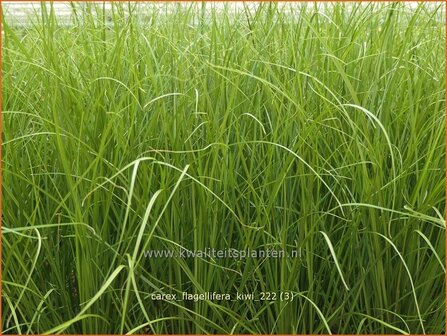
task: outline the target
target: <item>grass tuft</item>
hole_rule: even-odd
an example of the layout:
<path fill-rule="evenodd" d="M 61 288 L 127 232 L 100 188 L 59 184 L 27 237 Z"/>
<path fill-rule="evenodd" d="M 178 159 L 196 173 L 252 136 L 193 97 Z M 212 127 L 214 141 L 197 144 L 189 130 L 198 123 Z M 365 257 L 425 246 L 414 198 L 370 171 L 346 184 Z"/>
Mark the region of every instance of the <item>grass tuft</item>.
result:
<path fill-rule="evenodd" d="M 2 49 L 2 300 L 2 329 L 5 334 L 213 334 L 355 334 L 445 334 L 445 7 L 444 3 L 263 3 L 255 6 L 199 3 L 153 4 L 149 13 L 141 13 L 137 3 L 85 3 L 71 3 L 71 22 L 62 22 L 51 3 L 42 3 L 27 25 L 16 26 L 4 5 Z M 209 248 L 243 250 L 299 251 L 298 256 L 286 258 L 220 258 L 204 255 L 194 258 L 150 258 L 146 251 L 197 251 Z M 193 295 L 207 292 L 230 293 L 233 300 L 153 300 L 153 294 L 182 296 L 183 291 Z M 234 300 L 236 293 L 254 293 L 256 300 Z"/>

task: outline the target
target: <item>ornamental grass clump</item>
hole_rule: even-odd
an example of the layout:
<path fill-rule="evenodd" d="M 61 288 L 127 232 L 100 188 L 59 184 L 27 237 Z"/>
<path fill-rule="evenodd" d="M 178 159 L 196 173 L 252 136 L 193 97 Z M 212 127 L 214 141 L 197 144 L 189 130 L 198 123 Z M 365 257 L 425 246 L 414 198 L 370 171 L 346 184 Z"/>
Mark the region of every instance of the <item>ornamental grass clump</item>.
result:
<path fill-rule="evenodd" d="M 42 3 L 26 25 L 15 26 L 3 4 L 2 81 L 2 329 L 5 334 L 149 334 L 268 334 L 404 334 L 445 334 L 445 3 L 353 3 L 171 4 L 157 4 L 142 12 L 142 3 L 71 3 L 71 22 L 61 22 L 51 4 Z"/>

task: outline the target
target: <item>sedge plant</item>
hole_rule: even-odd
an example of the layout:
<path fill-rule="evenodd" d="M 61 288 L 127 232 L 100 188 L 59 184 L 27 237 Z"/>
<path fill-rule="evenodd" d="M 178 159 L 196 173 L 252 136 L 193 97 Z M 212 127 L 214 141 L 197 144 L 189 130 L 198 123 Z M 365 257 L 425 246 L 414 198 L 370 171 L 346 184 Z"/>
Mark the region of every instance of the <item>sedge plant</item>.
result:
<path fill-rule="evenodd" d="M 42 3 L 25 26 L 13 25 L 3 7 L 2 80 L 2 329 L 4 334 L 213 334 L 344 334 L 445 334 L 445 13 L 444 3 L 271 3 L 215 6 L 204 3 L 153 4 L 148 11 L 141 11 L 142 3 L 71 3 L 71 22 L 61 22 L 51 3 Z M 147 251 L 194 251 L 208 249 L 286 251 L 288 258 L 148 257 Z M 167 300 L 166 294 L 181 296 L 183 292 L 193 294 L 211 292 L 232 294 L 232 300 Z M 254 293 L 254 299 L 236 300 L 236 293 Z M 153 300 L 155 293 L 166 299 Z"/>

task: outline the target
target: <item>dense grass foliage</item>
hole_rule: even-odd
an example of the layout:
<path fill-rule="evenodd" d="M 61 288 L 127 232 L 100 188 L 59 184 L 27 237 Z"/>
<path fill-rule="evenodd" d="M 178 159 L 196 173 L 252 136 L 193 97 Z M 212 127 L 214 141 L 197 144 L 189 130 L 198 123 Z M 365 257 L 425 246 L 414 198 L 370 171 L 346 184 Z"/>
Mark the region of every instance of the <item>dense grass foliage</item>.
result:
<path fill-rule="evenodd" d="M 142 17 L 134 4 L 114 4 L 111 11 L 99 4 L 73 5 L 73 23 L 61 26 L 54 12 L 45 6 L 28 27 L 11 27 L 4 21 L 2 68 L 3 179 L 2 183 L 3 305 L 2 327 L 5 333 L 364 333 L 423 333 L 440 334 L 445 332 L 445 26 L 443 5 L 425 4 L 410 6 L 400 3 L 261 5 L 255 9 L 246 8 L 213 10 L 210 5 L 167 4 Z M 144 250 L 181 250 L 199 250 L 204 248 L 301 251 L 299 258 L 146 258 Z M 152 293 L 255 293 L 258 297 L 262 291 L 292 292 L 294 300 L 249 300 L 153 301 Z"/>

